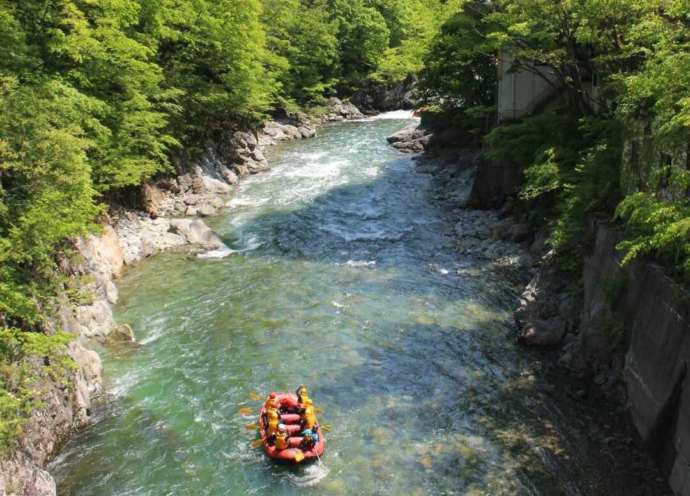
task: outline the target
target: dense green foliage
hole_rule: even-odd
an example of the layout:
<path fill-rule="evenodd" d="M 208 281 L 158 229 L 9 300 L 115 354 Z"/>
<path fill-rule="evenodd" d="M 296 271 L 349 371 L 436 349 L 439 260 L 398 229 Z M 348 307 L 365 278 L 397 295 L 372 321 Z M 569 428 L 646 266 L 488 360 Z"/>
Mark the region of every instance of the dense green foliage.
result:
<path fill-rule="evenodd" d="M 15 328 L 0 327 L 0 455 L 14 438 L 19 434 L 28 414 L 35 408 L 41 406 L 40 399 L 44 388 L 49 388 L 54 384 L 60 385 L 67 380 L 67 376 L 74 366 L 74 362 L 65 354 L 65 346 L 73 337 L 63 334 L 48 336 L 40 333 L 24 332 Z M 44 357 L 51 357 L 47 361 Z"/>
<path fill-rule="evenodd" d="M 488 131 L 492 119 L 495 114 L 495 104 L 497 96 L 496 62 L 497 54 L 495 44 L 486 38 L 493 26 L 488 15 L 491 11 L 491 7 L 483 2 L 474 0 L 468 2 L 442 25 L 440 33 L 434 38 L 424 58 L 424 66 L 421 72 L 420 91 L 430 105 L 426 111 L 448 116 L 450 125 L 467 129 L 479 127 L 484 131 Z"/>
<path fill-rule="evenodd" d="M 626 262 L 640 255 L 651 255 L 690 280 L 690 6 L 686 0 L 653 1 L 621 0 L 500 0 L 496 2 L 471 1 L 444 25 L 428 56 L 422 84 L 429 101 L 449 112 L 474 117 L 472 111 L 497 98 L 480 83 L 498 68 L 494 56 L 502 52 L 512 55 L 511 71 L 529 71 L 551 84 L 555 96 L 537 115 L 497 125 L 486 135 L 487 155 L 512 160 L 524 169 L 525 181 L 517 205 L 532 222 L 550 227 L 552 241 L 563 261 L 575 269 L 586 246 L 586 221 L 597 212 L 624 220 L 630 237 L 619 246 L 626 254 Z"/>

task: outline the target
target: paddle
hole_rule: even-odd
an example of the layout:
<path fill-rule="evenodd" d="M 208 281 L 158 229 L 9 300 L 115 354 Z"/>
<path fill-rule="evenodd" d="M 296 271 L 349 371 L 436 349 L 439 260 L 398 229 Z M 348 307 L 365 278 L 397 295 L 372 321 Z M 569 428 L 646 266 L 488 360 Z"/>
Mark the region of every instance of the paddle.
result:
<path fill-rule="evenodd" d="M 254 449 L 261 447 L 263 443 L 262 438 L 261 440 L 260 438 L 255 440 L 251 443 L 251 447 Z"/>
<path fill-rule="evenodd" d="M 258 429 L 258 427 L 257 423 L 248 423 L 250 424 L 246 424 L 245 427 L 248 430 L 254 430 Z"/>
<path fill-rule="evenodd" d="M 250 392 L 249 396 L 252 401 L 259 401 L 263 399 L 263 397 L 256 392 L 255 391 L 251 391 L 253 392 Z"/>
<path fill-rule="evenodd" d="M 252 414 L 254 413 L 254 408 L 250 407 L 243 407 L 239 409 L 239 414 L 243 416 L 253 415 Z"/>
<path fill-rule="evenodd" d="M 320 428 L 321 428 L 322 431 L 326 433 L 331 432 L 331 426 L 327 424 L 321 424 Z"/>

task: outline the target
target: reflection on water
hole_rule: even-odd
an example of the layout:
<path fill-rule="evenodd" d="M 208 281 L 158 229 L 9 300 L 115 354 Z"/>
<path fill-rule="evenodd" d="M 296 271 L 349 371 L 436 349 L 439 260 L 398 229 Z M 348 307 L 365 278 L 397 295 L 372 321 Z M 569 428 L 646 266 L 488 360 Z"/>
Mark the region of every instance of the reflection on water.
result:
<path fill-rule="evenodd" d="M 104 357 L 110 397 L 96 425 L 72 441 L 55 467 L 61 495 L 198 495 L 295 494 L 438 495 L 584 494 L 564 466 L 570 447 L 564 446 L 555 427 L 542 417 L 547 407 L 534 398 L 520 355 L 507 338 L 512 295 L 502 281 L 488 274 L 470 277 L 466 269 L 479 262 L 459 258 L 452 246 L 452 223 L 431 199 L 431 177 L 415 171 L 413 160 L 389 148 L 384 138 L 409 122 L 383 119 L 337 125 L 323 130 L 316 139 L 282 145 L 272 151 L 273 171 L 244 180 L 226 215 L 214 219 L 214 226 L 236 253 L 225 260 L 204 261 L 173 254 L 158 256 L 131 270 L 122 281 L 118 320 L 132 324 L 142 347 L 111 350 Z M 295 468 L 276 466 L 249 445 L 253 435 L 244 426 L 255 418 L 239 414 L 240 408 L 258 406 L 251 397 L 272 390 L 294 389 L 301 382 L 309 385 L 316 403 L 322 408 L 321 421 L 331 426 L 323 464 Z"/>

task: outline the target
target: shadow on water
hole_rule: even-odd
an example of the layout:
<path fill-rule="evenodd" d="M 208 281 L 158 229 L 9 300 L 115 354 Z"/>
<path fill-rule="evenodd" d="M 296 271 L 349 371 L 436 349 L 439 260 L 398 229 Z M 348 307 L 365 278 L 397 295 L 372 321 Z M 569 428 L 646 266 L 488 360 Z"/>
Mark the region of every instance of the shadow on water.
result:
<path fill-rule="evenodd" d="M 570 435 L 569 419 L 540 392 L 529 370 L 529 360 L 509 340 L 514 292 L 498 275 L 484 270 L 486 261 L 458 257 L 454 246 L 452 218 L 431 198 L 430 176 L 416 172 L 412 160 L 389 149 L 383 140 L 404 122 L 347 124 L 325 130 L 319 139 L 288 145 L 274 152 L 278 163 L 273 172 L 243 182 L 238 199 L 248 202 L 213 220 L 214 227 L 237 253 L 225 260 L 202 261 L 172 254 L 155 257 L 129 273 L 123 282 L 118 317 L 133 324 L 143 346 L 128 351 L 112 352 L 106 363 L 113 399 L 102 407 L 100 423 L 73 440 L 56 466 L 61 495 L 116 494 L 369 494 L 521 494 L 566 495 L 597 494 L 597 469 L 588 465 L 582 448 Z M 254 418 L 237 414 L 239 408 L 258 405 L 248 399 L 252 391 L 293 388 L 302 381 L 310 385 L 332 431 L 328 434 L 327 473 L 317 476 L 303 468 L 276 467 L 248 445 L 253 435 L 243 427 Z M 477 276 L 468 276 L 465 268 L 477 269 Z"/>

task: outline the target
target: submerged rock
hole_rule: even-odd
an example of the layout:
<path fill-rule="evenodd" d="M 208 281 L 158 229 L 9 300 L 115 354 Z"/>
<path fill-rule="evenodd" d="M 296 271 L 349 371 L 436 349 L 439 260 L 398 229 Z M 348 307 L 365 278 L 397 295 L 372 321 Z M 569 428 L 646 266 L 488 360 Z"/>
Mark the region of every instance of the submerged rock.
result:
<path fill-rule="evenodd" d="M 110 339 L 114 341 L 121 341 L 134 343 L 136 341 L 133 329 L 129 324 L 121 324 L 114 327 L 111 333 Z"/>

